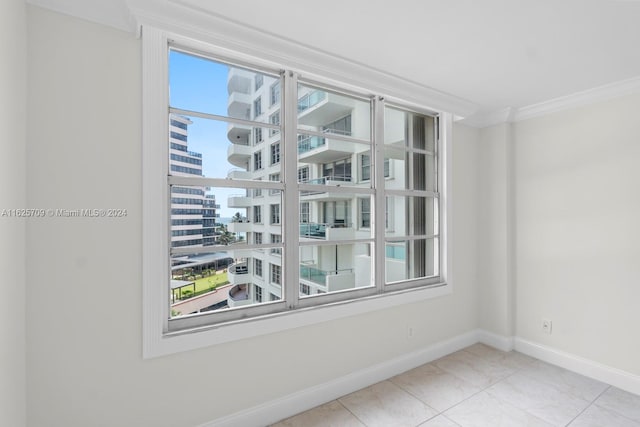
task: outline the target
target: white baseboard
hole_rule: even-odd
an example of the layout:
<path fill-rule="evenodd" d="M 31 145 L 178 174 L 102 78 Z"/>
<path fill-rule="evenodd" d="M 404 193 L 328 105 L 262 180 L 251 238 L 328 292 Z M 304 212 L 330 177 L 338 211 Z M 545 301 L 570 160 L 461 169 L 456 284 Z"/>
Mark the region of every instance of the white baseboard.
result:
<path fill-rule="evenodd" d="M 640 376 L 615 368 L 572 354 L 520 338 L 515 337 L 515 350 L 530 356 L 561 367 L 594 379 L 601 381 L 634 394 L 640 395 Z"/>
<path fill-rule="evenodd" d="M 640 376 L 636 375 L 542 345 L 519 338 L 500 335 L 485 330 L 477 329 L 434 344 L 427 347 L 382 363 L 354 372 L 342 377 L 291 394 L 200 425 L 199 427 L 233 427 L 264 426 L 331 401 L 376 383 L 474 344 L 480 342 L 503 351 L 515 350 L 527 355 L 609 384 L 626 391 L 640 395 Z"/>
<path fill-rule="evenodd" d="M 514 349 L 514 338 L 496 334 L 482 329 L 478 329 L 477 332 L 477 341 L 502 351 L 508 352 Z"/>
<path fill-rule="evenodd" d="M 474 330 L 447 340 L 436 343 L 427 347 L 368 368 L 357 371 L 323 384 L 317 385 L 291 394 L 203 424 L 198 427 L 233 427 L 264 426 L 328 402 L 416 367 L 452 353 L 478 342 L 478 331 Z"/>

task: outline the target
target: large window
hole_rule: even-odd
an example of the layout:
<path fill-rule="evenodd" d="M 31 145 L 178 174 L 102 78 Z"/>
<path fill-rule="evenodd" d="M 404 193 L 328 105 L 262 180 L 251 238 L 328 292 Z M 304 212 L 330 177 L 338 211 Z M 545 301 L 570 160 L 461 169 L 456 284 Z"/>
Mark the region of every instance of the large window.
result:
<path fill-rule="evenodd" d="M 370 94 L 319 86 L 318 81 L 305 81 L 294 72 L 241 62 L 246 68 L 207 56 L 201 48 L 190 52 L 189 41 L 173 38 L 175 45 L 168 46 L 168 89 L 159 83 L 146 99 L 166 102 L 164 118 L 157 107 L 155 127 L 145 127 L 145 161 L 163 159 L 155 174 L 145 172 L 145 194 L 147 216 L 162 239 L 145 254 L 146 266 L 156 265 L 164 277 L 144 284 L 161 314 L 162 334 L 175 334 L 213 324 L 234 328 L 240 318 L 260 318 L 275 313 L 305 314 L 303 308 L 347 301 L 368 306 L 370 300 L 396 291 L 436 289 L 445 282 L 444 206 L 443 202 L 442 117 L 435 113 L 408 109 Z M 227 293 L 199 284 L 223 273 Z M 204 221 L 208 218 L 217 225 L 206 229 L 215 244 L 204 244 Z M 258 114 L 263 96 L 269 96 L 269 109 Z M 164 133 L 167 148 L 157 143 L 159 131 Z M 269 149 L 255 146 L 268 135 Z M 261 163 L 263 150 L 269 157 L 269 165 Z M 174 290 L 190 287 L 191 293 Z M 180 194 L 171 198 L 172 187 Z M 164 215 L 157 212 L 170 206 Z"/>

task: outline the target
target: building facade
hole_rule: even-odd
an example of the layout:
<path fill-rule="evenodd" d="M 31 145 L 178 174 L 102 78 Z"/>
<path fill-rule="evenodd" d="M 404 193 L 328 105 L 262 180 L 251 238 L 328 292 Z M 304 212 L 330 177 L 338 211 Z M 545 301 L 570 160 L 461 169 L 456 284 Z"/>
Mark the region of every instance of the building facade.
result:
<path fill-rule="evenodd" d="M 171 248 L 190 247 L 195 248 L 214 245 L 217 241 L 217 219 L 219 215 L 216 211 L 220 206 L 216 204 L 215 195 L 208 193 L 208 187 L 192 187 L 172 186 L 171 191 Z M 202 154 L 188 150 L 188 126 L 193 122 L 185 117 L 174 114 L 170 114 L 170 133 L 169 137 L 170 149 L 170 160 L 169 165 L 172 175 L 190 177 L 195 176 L 202 177 Z"/>
<path fill-rule="evenodd" d="M 372 188 L 373 172 L 371 146 L 371 104 L 368 100 L 298 84 L 297 120 L 298 124 L 297 150 L 298 182 L 307 186 L 300 193 L 299 216 L 300 267 L 300 297 L 368 286 L 372 285 L 372 249 L 370 244 L 358 242 L 371 238 L 374 201 L 368 189 Z M 433 261 L 434 242 L 392 241 L 393 235 L 430 234 L 416 228 L 425 223 L 425 216 L 437 215 L 437 204 L 421 206 L 413 198 L 392 195 L 385 198 L 385 219 L 376 223 L 385 227 L 386 282 L 391 282 L 426 276 L 437 272 L 437 258 Z M 435 146 L 437 123 L 433 117 L 408 114 L 400 110 L 389 109 L 385 112 L 389 117 L 385 137 L 384 186 L 388 190 L 414 188 L 414 182 L 426 181 L 435 166 L 415 163 L 405 148 L 408 143 Z M 229 178 L 279 182 L 283 155 L 279 130 L 229 123 L 228 162 L 235 167 L 229 172 Z M 282 299 L 282 250 L 276 246 L 266 249 L 234 252 L 235 264 L 229 268 L 229 281 L 235 285 L 228 302 L 232 307 Z M 280 79 L 230 66 L 228 77 L 228 116 L 263 123 L 280 124 Z M 244 236 L 250 244 L 281 243 L 282 198 L 279 190 L 247 189 L 246 193 L 228 198 L 228 206 L 242 212 L 229 226 L 229 231 Z M 243 299 L 233 300 L 235 290 L 242 295 Z"/>

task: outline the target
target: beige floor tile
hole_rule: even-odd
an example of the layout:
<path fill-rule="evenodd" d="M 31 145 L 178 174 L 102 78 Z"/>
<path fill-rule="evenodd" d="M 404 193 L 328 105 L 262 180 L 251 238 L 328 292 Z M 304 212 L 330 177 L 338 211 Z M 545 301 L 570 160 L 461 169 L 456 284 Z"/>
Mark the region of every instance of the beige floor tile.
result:
<path fill-rule="evenodd" d="M 433 364 L 445 371 L 464 380 L 469 383 L 481 388 L 485 388 L 516 372 L 516 369 L 505 366 L 497 360 L 492 360 L 464 351 L 459 351 L 443 358 L 436 360 Z"/>
<path fill-rule="evenodd" d="M 481 392 L 451 409 L 445 412 L 446 416 L 460 425 L 464 427 L 513 427 L 517 426 L 528 427 L 553 427 L 553 425 L 521 409 L 515 407 L 485 392 Z"/>
<path fill-rule="evenodd" d="M 459 424 L 452 421 L 442 414 L 438 416 L 433 418 L 420 425 L 419 427 L 460 427 Z"/>
<path fill-rule="evenodd" d="M 522 369 L 530 365 L 536 361 L 534 358 L 515 351 L 505 352 L 496 349 L 481 343 L 478 343 L 464 349 L 467 352 L 483 358 L 490 361 L 498 362 L 509 368 L 516 369 Z"/>
<path fill-rule="evenodd" d="M 631 420 L 612 411 L 598 407 L 597 405 L 591 405 L 570 424 L 569 427 L 603 427 L 607 426 L 618 427 L 640 427 L 640 423 Z"/>
<path fill-rule="evenodd" d="M 637 422 L 640 422 L 640 396 L 612 387 L 611 387 L 596 400 L 595 404 L 603 408 L 611 410 Z"/>
<path fill-rule="evenodd" d="M 592 403 L 568 393 L 560 391 L 553 386 L 528 377 L 521 373 L 517 373 L 490 387 L 486 391 L 493 396 L 501 400 L 538 417 L 554 425 L 565 426 Z"/>
<path fill-rule="evenodd" d="M 390 381 L 407 391 L 438 411 L 443 411 L 461 402 L 472 395 L 481 391 L 479 387 L 473 385 L 431 364 L 426 364 L 397 376 L 391 379 Z"/>
<path fill-rule="evenodd" d="M 567 370 L 541 361 L 535 361 L 534 363 L 524 368 L 521 372 L 527 376 L 537 380 L 551 385 L 560 391 L 570 393 L 585 400 L 592 401 L 605 391 L 609 386 L 606 384 Z"/>
<path fill-rule="evenodd" d="M 364 425 L 351 413 L 346 409 L 337 401 L 333 401 L 317 407 L 282 421 L 271 427 L 364 427 Z"/>
<path fill-rule="evenodd" d="M 369 427 L 416 426 L 437 415 L 437 411 L 430 407 L 389 381 L 384 381 L 348 395 L 338 400 L 359 419 Z"/>

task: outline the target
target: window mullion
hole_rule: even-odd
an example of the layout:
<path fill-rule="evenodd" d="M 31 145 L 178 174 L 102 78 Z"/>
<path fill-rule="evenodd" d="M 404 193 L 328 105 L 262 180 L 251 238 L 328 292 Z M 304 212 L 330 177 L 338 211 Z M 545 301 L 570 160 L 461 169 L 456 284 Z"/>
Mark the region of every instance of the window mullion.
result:
<path fill-rule="evenodd" d="M 297 158 L 297 76 L 294 72 L 284 71 L 283 75 L 281 113 L 283 127 L 282 143 L 284 160 L 281 164 L 283 165 L 283 181 L 285 185 L 284 193 L 282 202 L 283 206 L 281 213 L 284 225 L 284 254 L 283 258 L 284 268 L 283 284 L 284 288 L 283 296 L 286 300 L 287 306 L 292 308 L 298 306 L 299 292 L 299 252 L 298 247 L 300 215 L 299 210 L 299 192 L 296 184 L 298 179 Z"/>
<path fill-rule="evenodd" d="M 374 174 L 372 177 L 373 186 L 376 191 L 374 197 L 373 219 L 372 224 L 374 231 L 374 248 L 373 253 L 375 258 L 374 267 L 374 283 L 379 293 L 384 292 L 385 274 L 385 207 L 384 185 L 385 181 L 384 172 L 384 113 L 385 109 L 384 98 L 380 97 L 373 97 L 373 103 L 372 138 L 374 150 L 373 151 L 373 158 L 370 163 L 374 168 Z"/>

